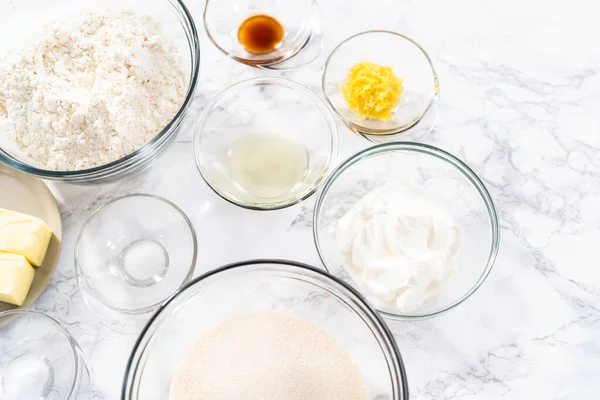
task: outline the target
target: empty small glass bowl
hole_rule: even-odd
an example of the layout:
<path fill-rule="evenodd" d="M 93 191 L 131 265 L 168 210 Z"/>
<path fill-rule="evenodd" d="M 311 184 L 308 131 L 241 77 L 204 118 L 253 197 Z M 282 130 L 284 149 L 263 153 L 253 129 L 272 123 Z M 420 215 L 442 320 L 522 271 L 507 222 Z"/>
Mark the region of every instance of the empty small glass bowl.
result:
<path fill-rule="evenodd" d="M 335 120 L 325 102 L 307 88 L 286 78 L 264 77 L 246 80 L 235 84 L 222 91 L 207 105 L 196 126 L 194 145 L 196 163 L 202 176 L 209 186 L 222 198 L 242 207 L 258 210 L 278 209 L 289 206 L 306 198 L 312 194 L 328 172 L 337 153 L 337 129 Z"/>
<path fill-rule="evenodd" d="M 190 279 L 194 272 L 197 254 L 197 237 L 191 222 L 181 209 L 169 201 L 157 196 L 145 194 L 134 194 L 118 198 L 98 208 L 88 219 L 79 233 L 75 248 L 75 268 L 79 287 L 86 303 L 99 319 L 112 329 L 121 333 L 134 332 L 146 322 L 150 314 Z"/>
<path fill-rule="evenodd" d="M 445 205 L 453 215 L 460 232 L 460 251 L 455 275 L 441 290 L 426 300 L 417 309 L 407 314 L 388 307 L 377 307 L 383 316 L 392 319 L 419 319 L 438 315 L 460 304 L 472 295 L 482 284 L 490 272 L 497 255 L 499 244 L 499 234 L 498 217 L 492 200 L 483 183 L 469 167 L 451 154 L 432 146 L 408 142 L 380 144 L 364 150 L 349 158 L 333 171 L 324 183 L 317 197 L 313 221 L 313 234 L 318 253 L 326 269 L 331 273 L 359 287 L 349 274 L 345 266 L 336 241 L 336 229 L 338 222 L 351 207 L 371 191 L 384 185 L 409 184 L 420 186 Z"/>
<path fill-rule="evenodd" d="M 209 38 L 216 47 L 227 56 L 237 61 L 254 67 L 278 70 L 296 68 L 315 60 L 320 55 L 323 46 L 321 13 L 315 0 L 297 0 L 293 1 L 279 0 L 239 0 L 232 2 L 225 0 L 206 0 L 204 11 L 204 25 Z M 238 29 L 247 18 L 258 15 L 266 15 L 274 18 L 282 25 L 284 32 L 284 38 L 273 51 L 261 54 L 251 53 L 238 41 Z"/>
<path fill-rule="evenodd" d="M 401 34 L 389 31 L 368 31 L 351 36 L 336 47 L 327 59 L 322 78 L 322 87 L 328 102 L 347 126 L 356 133 L 375 143 L 379 143 L 402 140 L 421 140 L 431 131 L 436 121 L 439 108 L 439 84 L 436 72 L 429 57 L 423 48 L 411 39 Z M 391 118 L 384 121 L 372 119 L 362 119 L 350 109 L 339 87 L 346 77 L 349 68 L 355 64 L 364 60 L 392 68 L 395 75 L 402 79 L 403 90 L 399 102 L 393 110 Z"/>
<path fill-rule="evenodd" d="M 175 374 L 188 350 L 201 336 L 230 318 L 247 313 L 272 310 L 289 313 L 312 322 L 328 332 L 353 359 L 366 381 L 369 399 L 404 400 L 409 398 L 406 374 L 400 353 L 389 329 L 378 315 L 354 289 L 320 270 L 304 264 L 282 260 L 251 260 L 222 267 L 198 277 L 181 290 L 156 313 L 141 334 L 132 352 L 125 374 L 122 396 L 122 400 L 163 400 L 168 398 Z"/>
<path fill-rule="evenodd" d="M 38 312 L 26 310 L 11 310 L 0 313 L 0 399 L 5 400 L 90 400 L 90 377 L 81 350 L 73 337 L 54 319 Z"/>

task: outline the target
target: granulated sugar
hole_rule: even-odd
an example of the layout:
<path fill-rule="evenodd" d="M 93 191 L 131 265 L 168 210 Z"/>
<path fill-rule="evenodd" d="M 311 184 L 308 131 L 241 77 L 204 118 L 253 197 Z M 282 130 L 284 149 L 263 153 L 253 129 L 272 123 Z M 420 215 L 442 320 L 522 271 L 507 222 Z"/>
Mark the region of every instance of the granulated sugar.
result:
<path fill-rule="evenodd" d="M 367 400 L 366 384 L 357 366 L 349 355 L 329 333 L 314 324 L 290 314 L 267 311 L 238 316 L 226 321 L 202 337 L 190 348 L 175 377 L 170 396 L 172 400 Z"/>

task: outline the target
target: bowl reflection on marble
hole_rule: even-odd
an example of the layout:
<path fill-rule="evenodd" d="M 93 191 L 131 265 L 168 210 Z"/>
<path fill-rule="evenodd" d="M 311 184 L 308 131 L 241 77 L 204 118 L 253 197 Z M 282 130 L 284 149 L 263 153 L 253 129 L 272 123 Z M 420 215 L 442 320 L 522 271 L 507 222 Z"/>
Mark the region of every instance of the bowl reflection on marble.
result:
<path fill-rule="evenodd" d="M 403 313 L 388 306 L 377 306 L 383 316 L 392 319 L 420 319 L 438 315 L 455 307 L 471 296 L 482 284 L 490 272 L 497 255 L 499 244 L 499 234 L 498 217 L 492 200 L 483 183 L 469 167 L 451 154 L 429 145 L 407 142 L 399 142 L 373 146 L 352 156 L 335 169 L 324 183 L 317 197 L 313 220 L 313 234 L 318 253 L 325 267 L 329 272 L 358 287 L 357 283 L 349 275 L 338 247 L 336 237 L 337 222 L 349 211 L 351 207 L 371 191 L 385 185 L 405 184 L 421 186 L 433 197 L 443 204 L 453 215 L 461 234 L 461 246 L 455 275 L 439 292 L 425 300 L 418 308 L 411 312 Z"/>
<path fill-rule="evenodd" d="M 395 32 L 378 30 L 359 33 L 346 39 L 333 50 L 325 64 L 322 76 L 322 88 L 328 102 L 343 122 L 354 132 L 375 143 L 383 143 L 404 140 L 421 140 L 433 129 L 439 110 L 439 81 L 431 60 L 423 48 L 410 38 Z M 402 79 L 403 90 L 399 102 L 392 111 L 392 116 L 388 120 L 362 119 L 350 109 L 340 89 L 340 85 L 344 80 L 350 67 L 357 63 L 367 61 L 392 68 L 395 75 Z"/>
<path fill-rule="evenodd" d="M 258 311 L 276 310 L 292 314 L 315 323 L 335 338 L 341 347 L 349 353 L 365 379 L 370 399 L 403 400 L 409 398 L 406 375 L 401 357 L 391 332 L 381 318 L 353 288 L 320 270 L 304 264 L 281 260 L 254 260 L 224 266 L 205 274 L 191 282 L 160 308 L 143 331 L 134 348 L 126 370 L 122 396 L 123 400 L 163 400 L 168 398 L 174 376 L 189 348 L 201 336 L 214 328 L 224 321 L 238 315 Z"/>

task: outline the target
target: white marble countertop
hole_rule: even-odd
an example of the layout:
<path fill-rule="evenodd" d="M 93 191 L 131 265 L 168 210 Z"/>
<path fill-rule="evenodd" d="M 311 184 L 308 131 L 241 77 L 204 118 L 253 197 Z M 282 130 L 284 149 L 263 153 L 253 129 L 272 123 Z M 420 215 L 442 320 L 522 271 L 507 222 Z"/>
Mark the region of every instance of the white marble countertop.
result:
<path fill-rule="evenodd" d="M 490 277 L 468 302 L 440 317 L 426 321 L 390 323 L 407 367 L 411 393 L 413 399 L 596 399 L 600 390 L 600 274 L 594 251 L 600 241 L 600 53 L 583 44 L 600 34 L 595 12 L 583 10 L 586 0 L 564 1 L 413 0 L 321 0 L 327 28 L 325 53 L 350 34 L 376 28 L 396 30 L 412 37 L 428 51 L 439 73 L 441 86 L 441 111 L 435 130 L 424 140 L 458 155 L 480 175 L 493 196 L 499 212 L 502 232 L 500 253 Z M 129 180 L 106 186 L 82 187 L 50 183 L 60 206 L 64 225 L 64 243 L 59 265 L 48 289 L 33 307 L 60 320 L 81 344 L 93 376 L 93 399 L 118 399 L 124 370 L 135 336 L 120 336 L 99 323 L 86 307 L 77 289 L 72 260 L 75 237 L 90 211 L 117 195 L 134 192 L 157 193 L 177 203 L 192 219 L 200 241 L 197 274 L 229 262 L 260 257 L 286 258 L 320 266 L 311 233 L 311 219 L 314 197 L 291 208 L 266 213 L 243 210 L 220 199 L 203 182 L 193 161 L 189 123 L 184 126 L 175 143 L 151 169 Z M 266 74 L 227 59 L 209 43 L 201 25 L 201 1 L 188 1 L 202 37 L 201 81 L 188 123 L 216 91 L 242 78 Z M 323 58 L 305 68 L 283 74 L 318 91 Z M 339 124 L 341 141 L 340 160 L 369 144 Z"/>

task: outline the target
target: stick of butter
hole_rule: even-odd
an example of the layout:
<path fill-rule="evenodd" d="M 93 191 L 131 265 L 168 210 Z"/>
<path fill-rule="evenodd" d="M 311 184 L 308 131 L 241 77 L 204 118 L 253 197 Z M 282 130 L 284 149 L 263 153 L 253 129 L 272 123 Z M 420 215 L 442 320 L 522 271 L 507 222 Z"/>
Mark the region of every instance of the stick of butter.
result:
<path fill-rule="evenodd" d="M 0 251 L 22 255 L 28 260 L 31 265 L 37 266 L 41 265 L 47 250 L 52 235 L 51 231 L 45 222 L 38 218 L 29 215 L 0 208 Z"/>
<path fill-rule="evenodd" d="M 29 291 L 34 277 L 35 271 L 25 257 L 21 255 L 0 252 L 0 301 L 20 306 L 22 305 Z"/>

